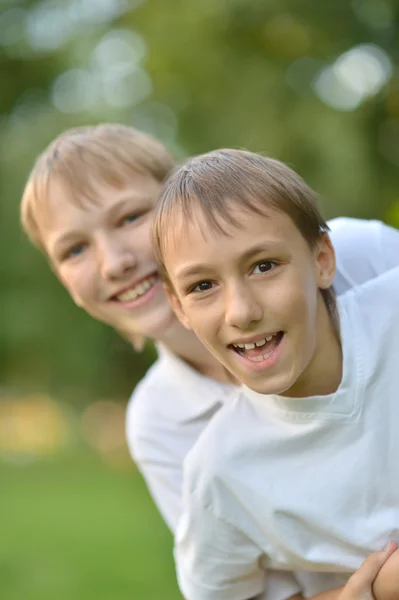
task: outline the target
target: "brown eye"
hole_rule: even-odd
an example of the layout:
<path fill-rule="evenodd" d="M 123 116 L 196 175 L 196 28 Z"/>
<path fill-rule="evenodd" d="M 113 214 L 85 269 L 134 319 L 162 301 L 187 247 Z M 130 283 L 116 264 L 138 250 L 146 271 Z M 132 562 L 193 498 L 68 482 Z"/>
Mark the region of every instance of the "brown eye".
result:
<path fill-rule="evenodd" d="M 202 292 L 210 290 L 212 287 L 212 282 L 208 281 L 204 281 L 197 284 L 197 285 L 193 287 L 191 291 L 194 292 Z"/>
<path fill-rule="evenodd" d="M 272 261 L 263 261 L 256 264 L 253 270 L 253 273 L 266 273 L 272 270 L 276 267 L 276 263 Z"/>

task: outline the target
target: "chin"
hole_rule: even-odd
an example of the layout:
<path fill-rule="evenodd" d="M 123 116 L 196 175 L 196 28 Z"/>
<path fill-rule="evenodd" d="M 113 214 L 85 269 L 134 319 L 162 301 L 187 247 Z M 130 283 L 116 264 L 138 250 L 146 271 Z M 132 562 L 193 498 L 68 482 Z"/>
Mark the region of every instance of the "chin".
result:
<path fill-rule="evenodd" d="M 155 340 L 162 338 L 168 334 L 178 322 L 177 318 L 171 308 L 170 310 L 161 312 L 163 314 L 154 315 L 147 327 L 143 326 L 141 330 L 146 331 L 145 335 Z"/>
<path fill-rule="evenodd" d="M 287 392 L 291 389 L 295 382 L 295 381 L 290 378 L 271 376 L 269 378 L 253 379 L 246 381 L 243 380 L 243 383 L 249 388 L 255 392 L 259 394 L 266 395 L 281 395 Z"/>

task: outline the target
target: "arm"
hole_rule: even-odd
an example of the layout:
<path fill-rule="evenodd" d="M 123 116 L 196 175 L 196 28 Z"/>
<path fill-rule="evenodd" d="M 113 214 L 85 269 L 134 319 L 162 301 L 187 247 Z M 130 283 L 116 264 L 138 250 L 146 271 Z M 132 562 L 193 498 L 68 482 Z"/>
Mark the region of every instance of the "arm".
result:
<path fill-rule="evenodd" d="M 399 596 L 399 552 L 397 543 L 391 542 L 383 551 L 373 553 L 366 559 L 361 567 L 354 573 L 345 586 L 327 591 L 314 596 L 309 600 L 398 600 Z M 304 600 L 300 594 L 296 594 L 286 600 Z"/>
<path fill-rule="evenodd" d="M 399 596 L 399 550 L 396 550 L 382 567 L 377 576 L 373 585 L 373 593 L 376 600 L 398 600 Z"/>
<path fill-rule="evenodd" d="M 191 495 L 183 501 L 185 509 L 179 523 L 175 538 L 175 562 L 179 587 L 184 597 L 190 600 L 242 600 L 256 597 L 267 590 L 267 573 L 259 564 L 260 551 L 245 534 L 214 514 L 208 505 L 202 506 L 195 494 Z M 293 592 L 289 591 L 286 595 L 280 596 L 281 600 L 291 597 Z M 274 600 L 273 596 L 269 595 L 270 600 Z M 298 587 L 292 591 L 297 591 Z"/>
<path fill-rule="evenodd" d="M 362 565 L 350 578 L 347 584 L 343 587 L 328 591 L 313 597 L 312 600 L 397 600 L 399 597 L 399 551 L 396 543 L 391 541 L 383 551 L 373 553 L 366 559 Z M 386 595 L 389 591 L 393 595 Z"/>

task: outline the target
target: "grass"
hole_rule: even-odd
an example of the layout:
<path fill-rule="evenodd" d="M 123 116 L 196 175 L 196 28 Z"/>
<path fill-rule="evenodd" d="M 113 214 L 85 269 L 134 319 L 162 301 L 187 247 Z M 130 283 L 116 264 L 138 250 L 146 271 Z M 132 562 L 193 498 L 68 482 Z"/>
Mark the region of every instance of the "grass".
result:
<path fill-rule="evenodd" d="M 149 600 L 171 600 L 180 598 L 175 579 L 172 555 L 172 539 L 150 499 L 139 472 L 110 470 L 96 456 L 84 451 L 74 455 L 18 466 L 0 465 L 0 596 L 6 600 L 129 600 L 137 598 Z"/>

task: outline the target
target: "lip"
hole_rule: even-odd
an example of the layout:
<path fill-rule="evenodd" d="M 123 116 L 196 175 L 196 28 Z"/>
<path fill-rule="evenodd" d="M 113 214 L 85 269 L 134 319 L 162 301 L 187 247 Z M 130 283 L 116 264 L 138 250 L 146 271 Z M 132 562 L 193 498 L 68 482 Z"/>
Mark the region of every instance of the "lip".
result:
<path fill-rule="evenodd" d="M 115 301 L 116 296 L 118 296 L 123 293 L 135 287 L 151 277 L 157 277 L 158 279 L 158 273 L 159 272 L 155 271 L 145 275 L 141 278 L 125 286 L 125 287 L 121 288 L 109 296 L 109 300 L 114 301 Z"/>
<path fill-rule="evenodd" d="M 237 352 L 232 348 L 228 348 L 242 369 L 243 366 L 245 370 L 253 373 L 257 373 L 265 371 L 270 369 L 276 365 L 279 361 L 284 348 L 286 335 L 284 334 L 282 338 L 279 343 L 268 358 L 260 361 L 253 361 Z M 256 341 L 253 337 L 251 341 Z M 259 339 L 264 339 L 260 337 Z"/>
<path fill-rule="evenodd" d="M 124 310 L 133 310 L 137 309 L 150 302 L 156 294 L 160 291 L 162 287 L 162 283 L 156 271 L 152 272 L 134 283 L 126 287 L 115 294 L 109 298 L 109 302 L 113 303 L 115 306 L 119 307 Z M 143 294 L 134 299 L 135 300 L 123 301 L 118 300 L 114 297 L 132 288 L 141 283 L 151 277 L 156 277 L 155 283 Z"/>
<path fill-rule="evenodd" d="M 279 333 L 278 331 L 274 331 L 273 333 L 269 332 L 246 338 L 242 338 L 229 342 L 228 346 L 240 344 L 251 343 L 255 343 L 258 341 L 265 339 L 270 336 L 274 336 Z"/>

